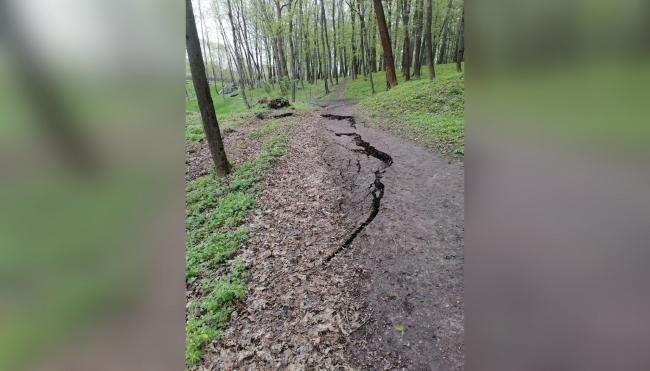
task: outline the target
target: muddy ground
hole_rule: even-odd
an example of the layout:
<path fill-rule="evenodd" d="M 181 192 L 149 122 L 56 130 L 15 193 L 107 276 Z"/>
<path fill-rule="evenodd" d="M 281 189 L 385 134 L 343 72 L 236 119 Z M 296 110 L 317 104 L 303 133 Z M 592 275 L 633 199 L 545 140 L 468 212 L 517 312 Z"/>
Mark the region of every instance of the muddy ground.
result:
<path fill-rule="evenodd" d="M 238 253 L 246 259 L 250 275 L 246 296 L 232 315 L 223 339 L 213 341 L 206 349 L 207 356 L 197 369 L 212 370 L 310 369 L 401 370 L 462 370 L 464 366 L 463 236 L 464 232 L 463 206 L 464 196 L 462 164 L 449 161 L 391 136 L 367 128 L 355 115 L 352 100 L 331 100 L 326 108 L 296 113 L 293 117 L 256 120 L 225 135 L 224 142 L 237 163 L 254 157 L 257 146 L 245 143 L 246 133 L 277 120 L 286 120 L 289 133 L 289 154 L 266 178 L 267 185 L 260 194 L 261 208 L 249 218 L 255 232 Z M 200 143 L 188 146 L 188 180 L 197 176 L 209 166 L 209 151 Z"/>
<path fill-rule="evenodd" d="M 461 163 L 454 163 L 398 139 L 365 127 L 355 116 L 351 105 L 338 105 L 325 111 L 325 115 L 352 116 L 353 120 L 334 120 L 325 117 L 321 122 L 323 139 L 330 142 L 325 155 L 331 168 L 339 170 L 338 183 L 349 189 L 349 195 L 341 205 L 342 210 L 351 220 L 363 221 L 372 214 L 375 183 L 379 177 L 384 189 L 377 215 L 348 248 L 352 250 L 351 258 L 336 256 L 330 264 L 350 264 L 363 267 L 363 272 L 353 284 L 355 300 L 373 311 L 373 319 L 364 330 L 353 335 L 349 348 L 354 368 L 384 369 L 388 365 L 396 369 L 429 370 L 454 370 L 463 368 L 464 338 L 463 265 L 464 205 L 463 171 Z M 359 138 L 375 148 L 369 157 L 360 144 Z"/>

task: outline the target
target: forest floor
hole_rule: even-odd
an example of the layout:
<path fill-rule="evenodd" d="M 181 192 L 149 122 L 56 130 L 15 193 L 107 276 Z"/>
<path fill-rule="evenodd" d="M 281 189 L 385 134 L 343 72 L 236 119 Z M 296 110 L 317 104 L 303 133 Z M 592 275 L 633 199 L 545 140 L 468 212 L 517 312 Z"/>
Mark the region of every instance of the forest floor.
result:
<path fill-rule="evenodd" d="M 286 156 L 266 173 L 258 195 L 259 207 L 246 216 L 252 237 L 241 242 L 236 255 L 245 262 L 248 274 L 245 295 L 236 301 L 228 322 L 220 330 L 222 337 L 216 337 L 204 346 L 202 360 L 194 368 L 202 370 L 318 369 L 399 370 L 447 370 L 464 368 L 463 236 L 464 232 L 463 202 L 464 198 L 462 161 L 449 160 L 403 140 L 370 128 L 356 111 L 353 99 L 334 99 L 320 102 L 325 108 L 297 111 L 290 117 L 276 118 L 273 112 L 225 131 L 224 142 L 233 163 L 246 163 L 259 154 L 262 141 L 278 131 L 286 132 Z M 210 155 L 204 141 L 188 144 L 187 181 L 209 173 Z M 334 95 L 340 97 L 347 80 L 340 84 Z M 323 114 L 353 117 L 327 117 Z"/>

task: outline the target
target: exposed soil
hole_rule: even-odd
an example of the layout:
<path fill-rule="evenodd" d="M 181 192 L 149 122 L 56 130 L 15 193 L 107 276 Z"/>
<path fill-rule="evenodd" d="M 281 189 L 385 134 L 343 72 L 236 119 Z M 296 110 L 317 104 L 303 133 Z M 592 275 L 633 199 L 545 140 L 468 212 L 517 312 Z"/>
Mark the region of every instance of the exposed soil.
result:
<path fill-rule="evenodd" d="M 250 219 L 255 234 L 241 246 L 239 254 L 246 260 L 250 274 L 246 296 L 233 313 L 222 340 L 215 340 L 206 349 L 206 358 L 198 369 L 215 370 L 307 369 L 412 370 L 464 370 L 464 304 L 463 299 L 464 193 L 462 168 L 418 147 L 365 127 L 347 100 L 325 101 L 329 108 L 297 113 L 291 119 L 288 156 L 266 178 L 266 184 L 259 197 L 262 206 Z M 267 123 L 256 119 L 224 137 L 225 148 L 235 151 L 230 160 L 252 159 L 259 145 L 249 145 L 247 133 Z M 189 163 L 209 163 L 209 152 L 202 151 Z M 322 114 L 353 118 L 357 128 L 351 127 L 349 119 L 339 120 Z"/>
<path fill-rule="evenodd" d="M 338 182 L 351 193 L 339 207 L 353 220 L 362 220 L 375 212 L 375 198 L 368 198 L 369 187 L 374 190 L 378 171 L 382 171 L 383 195 L 379 212 L 349 246 L 352 259 L 337 254 L 329 265 L 345 264 L 361 267 L 362 273 L 354 286 L 357 302 L 373 311 L 373 319 L 362 333 L 354 333 L 349 349 L 354 368 L 382 369 L 441 370 L 464 369 L 463 246 L 464 225 L 463 208 L 464 202 L 463 171 L 460 167 L 422 149 L 385 134 L 358 125 L 354 133 L 350 133 L 350 126 L 341 121 L 322 119 L 323 127 L 322 135 L 329 143 L 325 156 L 331 166 L 340 170 Z M 359 152 L 360 141 L 370 144 L 391 157 L 389 168 L 386 158 L 375 156 L 367 150 Z M 352 106 L 339 106 L 326 112 L 341 116 L 354 116 Z"/>
<path fill-rule="evenodd" d="M 333 98 L 337 100 L 341 99 L 342 92 L 344 91 L 349 79 L 346 78 L 345 80 L 341 82 L 341 84 L 337 87 L 337 91 L 335 93 Z"/>
<path fill-rule="evenodd" d="M 267 117 L 252 116 L 249 123 L 237 125 L 236 127 L 227 127 L 222 130 L 222 138 L 228 157 L 228 159 L 235 168 L 245 162 L 249 162 L 259 155 L 261 147 L 261 143 L 268 138 L 268 135 L 251 138 L 248 135 L 253 131 L 263 126 L 273 124 L 273 122 L 267 121 L 261 121 L 270 118 L 285 118 L 293 115 L 293 111 L 288 113 L 275 116 Z M 206 138 L 197 143 L 186 143 L 186 182 L 190 181 L 205 175 L 209 174 L 210 166 L 213 164 L 208 143 Z"/>

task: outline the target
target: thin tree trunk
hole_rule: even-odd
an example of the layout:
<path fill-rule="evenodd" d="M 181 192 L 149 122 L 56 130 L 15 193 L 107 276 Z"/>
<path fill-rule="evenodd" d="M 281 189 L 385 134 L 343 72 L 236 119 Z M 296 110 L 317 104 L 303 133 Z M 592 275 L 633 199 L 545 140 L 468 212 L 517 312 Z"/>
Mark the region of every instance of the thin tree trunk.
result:
<path fill-rule="evenodd" d="M 228 14 L 230 21 L 232 30 L 233 42 L 233 46 L 237 69 L 240 77 L 242 95 L 246 108 L 250 110 L 250 105 L 246 97 L 245 88 L 245 83 L 242 78 L 243 76 L 242 72 L 244 72 L 243 63 L 241 59 L 240 52 L 237 39 L 237 32 L 235 24 L 233 19 L 231 5 L 230 0 L 227 0 L 228 10 Z"/>
<path fill-rule="evenodd" d="M 408 29 L 410 8 L 409 5 L 410 5 L 408 0 L 402 0 L 402 14 L 404 30 L 403 52 L 402 61 L 402 73 L 405 78 L 405 82 L 410 80 L 410 39 Z"/>
<path fill-rule="evenodd" d="M 351 67 L 352 79 L 356 81 L 357 75 L 357 70 L 356 66 L 357 60 L 356 52 L 355 37 L 355 15 L 354 11 L 351 15 L 351 26 L 352 30 L 351 45 L 351 51 L 352 55 L 351 62 Z"/>
<path fill-rule="evenodd" d="M 325 50 L 325 39 L 324 35 L 325 27 L 325 15 L 324 0 L 321 0 L 321 33 L 322 55 L 322 60 L 323 66 L 321 70 L 322 71 L 327 68 L 326 64 L 325 55 L 326 51 Z M 325 94 L 328 94 L 329 92 L 327 81 L 327 76 L 323 74 L 323 78 L 325 82 Z"/>
<path fill-rule="evenodd" d="M 427 60 L 429 72 L 429 79 L 432 80 L 435 78 L 434 60 L 433 55 L 431 35 L 432 17 L 432 0 L 427 0 L 427 5 L 426 24 L 424 34 L 425 42 L 425 46 L 427 53 Z"/>
<path fill-rule="evenodd" d="M 283 43 L 281 31 L 279 29 L 281 22 L 282 7 L 279 0 L 275 0 L 276 8 L 276 13 L 278 29 L 278 33 L 276 38 L 277 46 L 278 51 L 280 55 L 280 61 L 281 65 L 280 72 L 281 78 L 288 75 L 287 64 L 283 46 Z"/>
<path fill-rule="evenodd" d="M 329 78 L 330 84 L 331 85 L 333 85 L 332 74 L 332 69 L 331 50 L 328 36 L 327 21 L 326 14 L 324 10 L 323 8 L 323 14 L 325 14 L 325 15 L 322 20 L 324 26 L 325 37 L 327 49 L 327 66 L 325 66 L 326 75 L 324 77 Z"/>
<path fill-rule="evenodd" d="M 421 0 L 416 3 L 415 23 L 414 38 L 415 47 L 414 64 L 413 63 L 414 71 L 414 77 L 419 80 L 420 79 L 421 59 L 421 39 L 422 23 L 423 13 L 422 9 L 423 5 L 423 1 Z"/>
<path fill-rule="evenodd" d="M 449 23 L 449 18 L 451 10 L 452 0 L 450 0 L 449 3 L 446 17 L 443 26 L 443 34 L 441 43 L 440 50 L 438 57 L 438 64 L 442 64 L 445 59 L 446 55 L 447 42 Z"/>
<path fill-rule="evenodd" d="M 333 38 L 333 44 L 334 48 L 333 59 L 334 57 L 333 71 L 335 78 L 336 83 L 338 86 L 338 78 L 337 57 L 336 26 L 336 20 L 335 16 L 336 12 L 336 0 L 332 0 L 333 8 L 332 16 Z"/>
<path fill-rule="evenodd" d="M 227 158 L 223 144 L 217 119 L 207 79 L 205 77 L 205 69 L 193 11 L 192 7 L 191 0 L 186 0 L 186 47 L 190 64 L 190 68 L 201 115 L 203 126 L 215 166 L 217 176 L 225 176 L 231 172 L 231 166 Z"/>
<path fill-rule="evenodd" d="M 366 59 L 367 59 L 368 74 L 370 82 L 371 90 L 371 94 L 375 94 L 374 84 L 373 80 L 371 64 L 372 62 L 372 58 L 370 58 L 370 49 L 368 45 L 368 37 L 367 32 L 368 32 L 365 26 L 364 25 L 363 26 L 364 22 L 362 18 L 362 26 L 365 30 L 364 29 L 363 35 L 365 36 L 366 42 L 366 52 L 368 56 Z"/>

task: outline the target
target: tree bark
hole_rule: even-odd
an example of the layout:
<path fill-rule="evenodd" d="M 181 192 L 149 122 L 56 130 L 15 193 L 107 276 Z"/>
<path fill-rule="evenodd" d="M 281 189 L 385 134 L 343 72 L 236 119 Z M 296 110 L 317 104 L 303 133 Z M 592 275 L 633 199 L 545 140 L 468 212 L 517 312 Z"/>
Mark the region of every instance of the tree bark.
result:
<path fill-rule="evenodd" d="M 228 15 L 230 20 L 232 31 L 233 41 L 233 45 L 234 53 L 236 61 L 236 65 L 240 79 L 241 85 L 242 98 L 243 98 L 246 108 L 250 110 L 250 105 L 246 98 L 245 89 L 245 82 L 243 78 L 244 74 L 244 68 L 242 60 L 240 54 L 240 49 L 238 45 L 237 38 L 237 32 L 235 24 L 233 19 L 231 5 L 230 0 L 227 0 L 228 10 Z"/>
<path fill-rule="evenodd" d="M 208 82 L 205 76 L 205 69 L 193 11 L 192 7 L 191 0 L 186 0 L 186 47 L 190 64 L 190 68 L 201 115 L 203 126 L 215 166 L 216 172 L 218 176 L 225 176 L 231 172 L 231 166 L 227 159 L 220 132 L 209 87 Z"/>
<path fill-rule="evenodd" d="M 333 73 L 335 77 L 336 84 L 338 85 L 339 83 L 338 79 L 337 56 L 337 49 L 336 24 L 336 17 L 335 19 L 336 11 L 336 0 L 332 0 L 333 8 L 332 16 L 333 38 L 333 44 L 334 48 L 333 55 L 334 63 L 332 67 Z"/>
<path fill-rule="evenodd" d="M 351 62 L 351 75 L 353 80 L 356 80 L 358 71 L 357 70 L 356 66 L 357 62 L 356 50 L 355 37 L 355 15 L 354 11 L 351 15 L 351 27 L 352 31 L 351 42 L 351 51 L 352 55 Z M 351 10 L 351 7 L 348 3 L 348 5 Z"/>
<path fill-rule="evenodd" d="M 405 78 L 405 82 L 410 80 L 410 55 L 411 57 L 410 48 L 410 39 L 408 30 L 409 18 L 410 9 L 408 0 L 402 0 L 402 14 L 404 30 L 403 52 L 402 63 L 402 73 Z"/>
<path fill-rule="evenodd" d="M 325 83 L 325 94 L 329 93 L 328 85 L 327 81 L 327 77 L 324 73 L 327 68 L 325 53 L 326 53 L 325 48 L 326 48 L 325 43 L 324 30 L 325 32 L 325 15 L 324 0 L 321 0 L 321 33 L 322 55 L 322 60 L 323 66 L 321 70 L 323 73 L 323 79 Z"/>
<path fill-rule="evenodd" d="M 443 25 L 443 34 L 441 42 L 440 51 L 438 57 L 438 64 L 442 64 L 445 59 L 446 55 L 447 42 L 449 23 L 449 18 L 451 10 L 452 0 L 450 0 L 449 3 L 447 13 L 444 24 Z"/>
<path fill-rule="evenodd" d="M 464 6 L 463 9 L 461 21 L 457 46 L 458 51 L 457 52 L 456 58 L 457 68 L 457 72 L 462 72 L 462 66 L 461 64 L 464 57 Z"/>
<path fill-rule="evenodd" d="M 391 88 L 398 85 L 395 71 L 395 67 L 389 32 L 387 26 L 382 3 L 381 0 L 373 0 L 378 26 L 383 48 L 383 53 L 386 70 L 386 75 Z"/>
<path fill-rule="evenodd" d="M 419 80 L 420 79 L 421 59 L 421 45 L 422 23 L 423 13 L 422 9 L 423 5 L 423 1 L 421 0 L 416 3 L 415 23 L 414 36 L 415 50 L 413 67 L 414 69 L 414 77 Z"/>
<path fill-rule="evenodd" d="M 424 33 L 425 41 L 425 47 L 427 51 L 427 60 L 429 72 L 429 79 L 432 80 L 435 78 L 434 59 L 433 55 L 431 35 L 432 17 L 432 0 L 427 0 L 427 5 L 426 24 Z"/>

